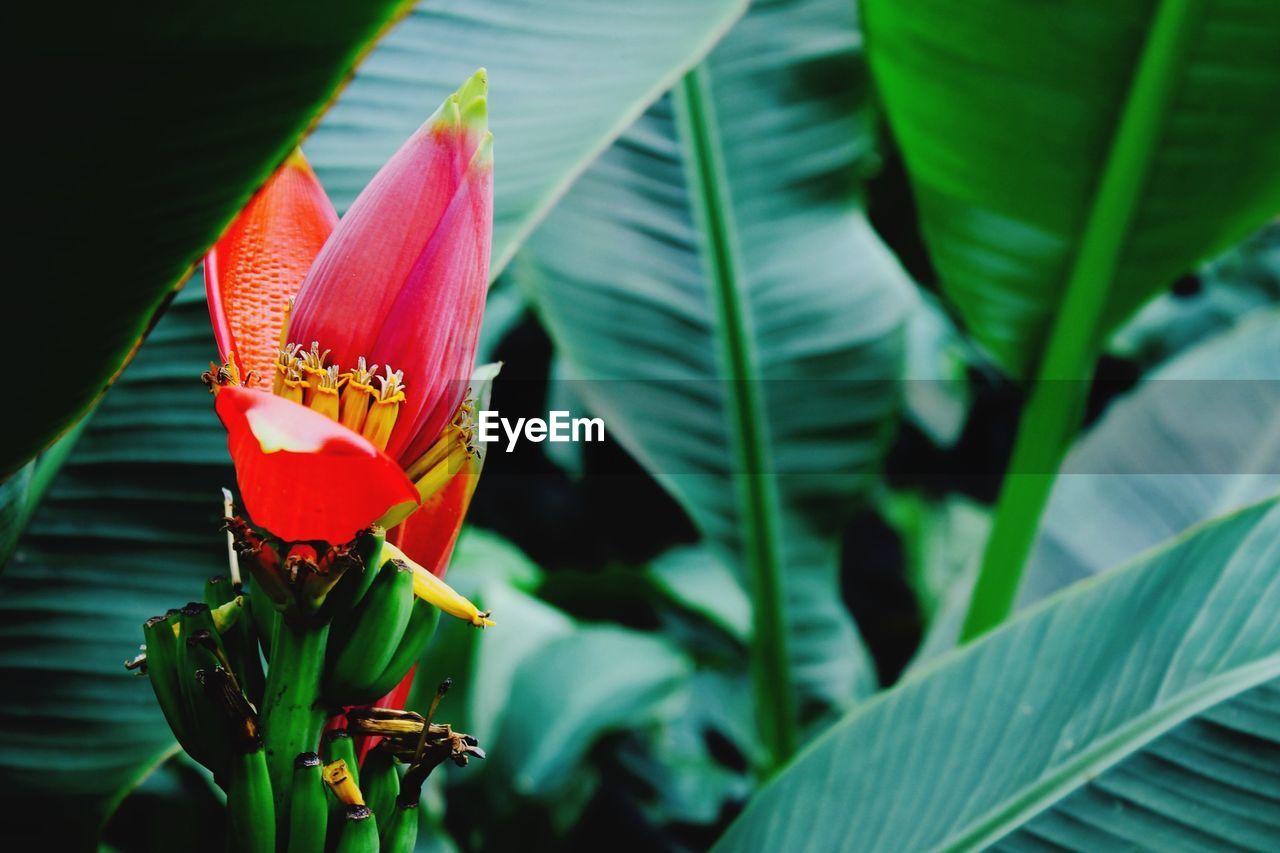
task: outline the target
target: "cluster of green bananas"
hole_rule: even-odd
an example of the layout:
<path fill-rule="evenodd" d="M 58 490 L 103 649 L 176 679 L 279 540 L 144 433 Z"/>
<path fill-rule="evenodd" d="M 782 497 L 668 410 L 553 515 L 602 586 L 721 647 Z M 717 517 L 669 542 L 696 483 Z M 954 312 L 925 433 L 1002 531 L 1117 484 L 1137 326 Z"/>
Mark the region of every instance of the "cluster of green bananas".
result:
<path fill-rule="evenodd" d="M 414 594 L 414 568 L 402 559 L 392 558 L 384 561 L 366 591 L 346 614 L 336 622 L 327 651 L 324 684 L 325 697 L 337 706 L 362 705 L 375 701 L 395 687 L 418 659 L 437 626 L 441 610 Z"/>
<path fill-rule="evenodd" d="M 166 719 L 183 750 L 212 771 L 216 781 L 228 794 L 229 838 L 255 839 L 259 826 L 275 826 L 274 807 L 257 704 L 262 699 L 265 683 L 257 640 L 246 612 L 248 598 L 236 592 L 225 578 L 214 578 L 205 584 L 205 602 L 193 602 L 144 623 L 145 670 Z M 251 842 L 237 849 L 268 850 L 272 848 Z"/>
<path fill-rule="evenodd" d="M 319 552 L 307 544 L 269 542 L 240 519 L 228 519 L 234 546 L 233 575 L 247 566 L 251 584 L 216 577 L 205 584 L 205 600 L 148 620 L 144 627 L 145 655 L 126 665 L 146 672 L 166 719 L 183 749 L 213 772 L 215 780 L 228 794 L 228 849 L 251 851 L 411 850 L 417 829 L 417 793 L 442 748 L 429 725 L 418 751 L 374 749 L 361 769 L 347 732 L 320 737 L 326 721 L 355 706 L 366 706 L 392 691 L 424 653 L 443 610 L 481 627 L 492 624 L 488 616 L 387 542 L 381 529 L 366 530 L 349 544 Z M 340 789 L 323 783 L 321 765 L 346 767 L 348 785 Z M 413 802 L 401 796 L 399 763 L 409 769 Z M 357 779 L 364 770 L 367 805 Z"/>
<path fill-rule="evenodd" d="M 322 747 L 325 756 L 305 752 L 296 757 L 288 851 L 333 850 L 342 853 L 409 853 L 417 842 L 419 793 L 402 805 L 397 802 L 401 785 L 401 771 L 386 749 L 374 748 L 361 764 L 357 764 L 353 739 L 346 730 L 327 732 Z"/>
<path fill-rule="evenodd" d="M 307 752 L 296 756 L 288 838 L 290 851 L 327 850 L 343 853 L 409 853 L 415 846 L 422 785 L 431 771 L 447 759 L 462 767 L 473 757 L 485 757 L 474 738 L 409 711 L 369 708 L 354 710 L 347 716 L 352 729 L 327 731 L 322 744 L 323 756 Z M 361 763 L 357 763 L 353 735 L 380 738 Z M 448 680 L 440 686 L 431 714 L 448 688 Z"/>

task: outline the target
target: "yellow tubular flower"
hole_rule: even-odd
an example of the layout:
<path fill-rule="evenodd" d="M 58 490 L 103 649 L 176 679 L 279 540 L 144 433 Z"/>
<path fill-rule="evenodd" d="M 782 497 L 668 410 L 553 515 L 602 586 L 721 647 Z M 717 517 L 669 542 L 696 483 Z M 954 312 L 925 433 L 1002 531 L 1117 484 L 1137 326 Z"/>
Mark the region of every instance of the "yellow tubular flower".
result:
<path fill-rule="evenodd" d="M 476 627 L 492 627 L 495 623 L 488 612 L 482 612 L 469 600 L 455 591 L 441 579 L 432 574 L 426 569 L 406 556 L 400 549 L 388 542 L 383 545 L 383 555 L 390 559 L 399 561 L 412 569 L 414 594 L 447 614 L 463 620 Z"/>
<path fill-rule="evenodd" d="M 289 346 L 288 339 L 288 331 L 289 323 L 295 301 L 294 297 L 288 297 L 285 301 L 283 318 L 279 333 L 278 342 L 279 349 L 283 350 Z M 300 150 L 295 149 L 295 154 L 300 155 Z"/>
<path fill-rule="evenodd" d="M 342 387 L 340 422 L 345 426 L 358 433 L 362 431 L 371 401 L 375 398 L 376 394 L 373 384 L 378 365 L 374 364 L 371 368 L 367 367 L 365 357 L 361 356 L 355 369 L 343 375 L 345 381 Z"/>
<path fill-rule="evenodd" d="M 281 346 L 275 366 L 275 371 L 273 379 L 273 393 L 278 396 L 283 396 L 284 383 L 290 372 L 295 366 L 298 359 L 298 353 L 300 346 L 296 344 L 286 344 Z"/>
<path fill-rule="evenodd" d="M 290 366 L 285 372 L 281 384 L 281 390 L 277 395 L 300 404 L 303 404 L 304 394 L 308 385 L 303 379 L 297 368 Z"/>
<path fill-rule="evenodd" d="M 310 350 L 301 352 L 300 371 L 306 382 L 305 402 L 310 405 L 327 370 L 326 363 L 330 350 L 320 351 L 318 342 L 313 341 Z"/>
<path fill-rule="evenodd" d="M 320 412 L 335 421 L 339 421 L 339 392 L 340 378 L 337 365 L 330 365 L 325 371 L 320 374 L 317 380 L 313 380 L 314 388 L 309 394 L 309 407 Z"/>
<path fill-rule="evenodd" d="M 345 760 L 339 759 L 324 766 L 322 773 L 324 780 L 342 803 L 348 806 L 365 804 L 362 793 L 352 777 Z"/>
<path fill-rule="evenodd" d="M 215 630 L 221 635 L 234 626 L 243 613 L 244 607 L 244 595 L 239 595 L 218 607 L 211 609 L 211 615 Z"/>
<path fill-rule="evenodd" d="M 384 366 L 386 375 L 377 377 L 380 388 L 368 412 L 362 432 L 363 436 L 380 449 L 385 449 L 394 427 L 400 406 L 405 399 L 402 371 L 392 371 L 390 365 Z"/>

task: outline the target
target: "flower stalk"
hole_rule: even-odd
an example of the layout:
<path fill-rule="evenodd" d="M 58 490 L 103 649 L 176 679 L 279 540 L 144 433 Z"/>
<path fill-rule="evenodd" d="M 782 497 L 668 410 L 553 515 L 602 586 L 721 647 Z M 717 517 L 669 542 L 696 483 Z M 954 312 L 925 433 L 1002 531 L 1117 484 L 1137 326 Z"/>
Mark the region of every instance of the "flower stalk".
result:
<path fill-rule="evenodd" d="M 294 761 L 300 753 L 317 750 L 321 732 L 328 715 L 320 703 L 322 684 L 324 653 L 329 633 L 329 626 L 296 626 L 284 621 L 276 631 L 265 689 L 266 710 L 264 720 L 266 758 L 278 813 L 282 822 L 287 822 L 289 797 L 293 777 Z"/>

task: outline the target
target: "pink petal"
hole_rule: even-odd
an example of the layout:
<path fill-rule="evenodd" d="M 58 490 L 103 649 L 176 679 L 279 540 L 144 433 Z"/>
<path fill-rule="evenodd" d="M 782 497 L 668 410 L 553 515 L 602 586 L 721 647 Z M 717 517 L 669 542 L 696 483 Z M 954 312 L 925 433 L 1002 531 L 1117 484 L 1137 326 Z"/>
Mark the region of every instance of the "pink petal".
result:
<path fill-rule="evenodd" d="M 407 465 L 424 453 L 452 417 L 465 394 L 473 367 L 488 280 L 492 227 L 492 166 L 482 150 L 476 156 L 485 158 L 474 163 L 388 314 L 371 351 L 372 360 L 404 371 L 407 397 L 386 452 Z"/>
<path fill-rule="evenodd" d="M 367 356 L 380 328 L 451 203 L 484 130 L 473 121 L 463 122 L 456 100 L 447 101 L 381 169 L 343 217 L 303 283 L 290 326 L 290 339 L 307 346 L 314 340 L 333 350 L 332 356 L 341 366 L 353 365 L 358 356 Z"/>

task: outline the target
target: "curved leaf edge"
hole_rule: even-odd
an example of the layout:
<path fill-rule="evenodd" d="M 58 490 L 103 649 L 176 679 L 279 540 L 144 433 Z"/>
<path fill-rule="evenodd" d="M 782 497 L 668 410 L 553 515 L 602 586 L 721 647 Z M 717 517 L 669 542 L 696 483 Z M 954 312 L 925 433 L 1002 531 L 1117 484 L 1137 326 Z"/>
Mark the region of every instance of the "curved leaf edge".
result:
<path fill-rule="evenodd" d="M 939 849 L 980 849 L 1000 839 L 1075 790 L 1202 711 L 1280 676 L 1280 652 L 1208 679 L 1158 712 L 1141 715 L 1101 740 L 1098 745 L 1064 766 L 1070 770 L 1032 788 L 1023 796 L 1009 802 L 985 819 L 939 845 Z M 1145 563 L 1183 545 L 1207 529 L 1234 518 L 1280 506 L 1280 494 L 1191 526 L 1177 535 L 1139 553 L 1116 568 L 1078 581 L 1022 610 L 995 629 L 928 662 L 896 684 L 855 707 L 829 729 L 795 754 L 753 797 L 724 835 L 716 843 L 712 851 L 724 851 L 733 826 L 745 820 L 765 797 L 780 784 L 787 771 L 807 758 L 828 748 L 839 735 L 885 703 L 955 661 L 978 653 L 981 648 L 1045 611 L 1055 609 L 1060 602 L 1087 594 L 1089 590 L 1112 583 L 1116 577 L 1142 570 Z M 1151 727 L 1145 735 L 1134 735 L 1144 724 Z"/>

